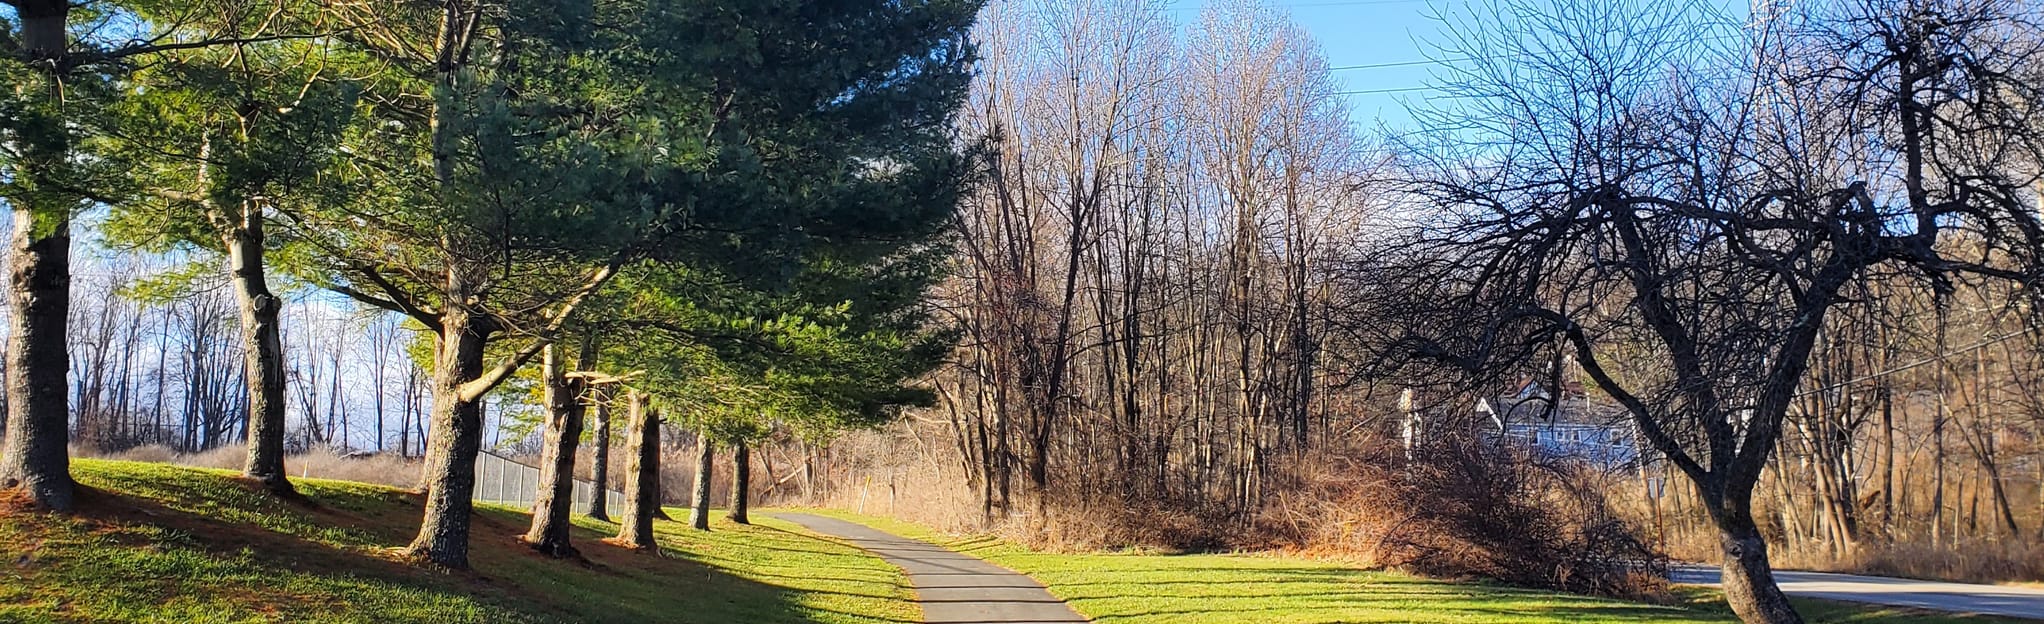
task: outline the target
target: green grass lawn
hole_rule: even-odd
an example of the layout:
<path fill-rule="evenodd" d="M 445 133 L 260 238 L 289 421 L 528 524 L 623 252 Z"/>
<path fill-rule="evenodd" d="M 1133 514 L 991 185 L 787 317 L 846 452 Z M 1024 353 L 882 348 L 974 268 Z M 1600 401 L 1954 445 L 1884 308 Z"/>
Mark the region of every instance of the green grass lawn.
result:
<path fill-rule="evenodd" d="M 1092 553 L 1070 554 L 1036 552 L 993 538 L 948 536 L 912 523 L 830 510 L 804 510 L 863 523 L 905 536 L 928 540 L 1033 576 L 1083 614 L 1102 624 L 1212 624 L 1245 622 L 1295 624 L 1373 623 L 1378 622 L 1536 624 L 1644 622 L 1670 624 L 1737 623 L 1714 590 L 1682 588 L 1676 605 L 1643 604 L 1489 585 L 1429 580 L 1395 572 L 1360 570 L 1335 563 L 1280 556 L 1217 554 L 1175 555 Z M 2002 624 L 2013 620 L 1939 615 L 1830 602 L 1797 600 L 1798 607 L 1812 623 L 1865 624 Z"/>
<path fill-rule="evenodd" d="M 807 622 L 858 624 L 920 621 L 900 570 L 856 549 L 757 513 L 754 527 L 721 523 L 707 534 L 670 522 L 656 522 L 660 554 L 631 552 L 597 541 L 615 532 L 615 525 L 584 520 L 576 537 L 587 561 L 557 561 L 538 556 L 518 542 L 528 516 L 499 507 L 480 508 L 472 541 L 473 573 L 449 573 L 405 563 L 393 551 L 413 536 L 422 502 L 413 494 L 379 486 L 320 480 L 296 481 L 307 502 L 286 502 L 261 493 L 229 472 L 126 462 L 77 461 L 73 471 L 82 486 L 78 514 L 67 516 L 22 512 L 0 499 L 0 622 L 660 622 L 756 624 Z M 1104 624 L 1457 622 L 1512 623 L 1611 622 L 1732 623 L 1713 591 L 1685 590 L 1680 605 L 1648 605 L 1478 584 L 1443 582 L 1304 559 L 1257 555 L 1060 554 L 1035 552 L 995 539 L 945 536 L 918 525 L 830 511 L 821 511 L 971 553 L 1036 577 L 1081 612 Z M 1804 600 L 1800 605 L 1813 622 L 1993 624 L 2010 620 L 1950 617 Z"/>
<path fill-rule="evenodd" d="M 597 541 L 614 533 L 616 525 L 584 520 L 576 536 L 586 562 L 543 559 L 517 541 L 529 521 L 525 514 L 491 506 L 480 509 L 472 541 L 473 573 L 434 571 L 400 561 L 393 549 L 410 541 L 420 516 L 420 496 L 379 486 L 319 480 L 295 481 L 309 502 L 285 502 L 259 492 L 227 472 L 141 463 L 76 461 L 72 471 L 82 487 L 77 515 L 67 516 L 23 512 L 0 500 L 0 622 L 503 622 L 883 623 L 919 621 L 919 611 L 899 570 L 857 549 L 769 518 L 755 517 L 756 526 L 720 524 L 707 534 L 670 522 L 655 522 L 662 553 L 636 553 Z"/>

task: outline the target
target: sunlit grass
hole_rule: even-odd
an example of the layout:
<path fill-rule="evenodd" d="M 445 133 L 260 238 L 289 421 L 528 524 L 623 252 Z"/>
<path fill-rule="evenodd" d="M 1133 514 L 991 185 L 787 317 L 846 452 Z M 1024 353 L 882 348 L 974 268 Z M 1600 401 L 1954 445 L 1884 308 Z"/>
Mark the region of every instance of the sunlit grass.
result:
<path fill-rule="evenodd" d="M 631 552 L 597 541 L 615 532 L 616 525 L 582 519 L 576 538 L 588 561 L 557 561 L 536 556 L 517 542 L 528 516 L 504 508 L 482 507 L 472 542 L 474 573 L 445 573 L 403 562 L 394 551 L 411 538 L 421 509 L 417 495 L 380 486 L 317 480 L 296 482 L 311 504 L 282 501 L 255 490 L 228 472 L 125 462 L 79 461 L 73 471 L 85 489 L 75 517 L 0 511 L 0 622 L 531 622 L 870 623 L 919 621 L 911 591 L 896 568 L 864 552 L 758 513 L 753 527 L 720 523 L 708 534 L 665 520 L 655 523 L 661 554 Z M 1108 624 L 1462 622 L 1528 623 L 1590 622 L 1733 623 L 1713 591 L 1683 590 L 1676 605 L 1648 605 L 1478 584 L 1449 583 L 1298 558 L 1252 555 L 1063 554 L 1035 552 L 991 538 L 946 536 L 911 523 L 825 511 L 904 535 L 928 539 L 1034 576 L 1081 612 Z M 1906 622 L 1986 624 L 2010 620 L 1942 616 L 1817 601 L 1799 602 L 1812 622 L 1883 624 Z"/>
<path fill-rule="evenodd" d="M 379 486 L 316 480 L 296 482 L 311 504 L 282 501 L 252 489 L 229 472 L 124 462 L 78 461 L 73 471 L 84 488 L 76 517 L 0 511 L 0 622 L 700 622 L 823 622 L 853 624 L 918 621 L 918 612 L 899 570 L 861 551 L 776 520 L 761 518 L 756 526 L 720 524 L 707 534 L 665 521 L 656 522 L 661 554 L 632 552 L 597 541 L 615 532 L 615 525 L 583 520 L 575 538 L 587 561 L 557 561 L 538 556 L 516 541 L 529 516 L 502 508 L 481 508 L 472 542 L 472 574 L 436 571 L 401 561 L 394 551 L 412 537 L 421 511 L 418 496 Z"/>
<path fill-rule="evenodd" d="M 1666 624 L 1736 624 L 1717 592 L 1698 588 L 1679 589 L 1674 605 L 1646 604 L 1473 583 L 1454 583 L 1420 578 L 1392 571 L 1361 570 L 1331 562 L 1258 554 L 1200 554 L 1184 555 L 1036 552 L 993 537 L 946 535 L 914 523 L 831 510 L 809 512 L 860 522 L 904 536 L 931 541 L 1033 576 L 1081 613 L 1103 624 L 1212 624 L 1250 622 L 1281 624 L 1442 623 L 1550 624 L 1643 622 Z M 1797 605 L 1812 623 L 1891 624 L 1999 624 L 2014 620 L 1940 615 L 1830 602 L 1798 600 Z"/>

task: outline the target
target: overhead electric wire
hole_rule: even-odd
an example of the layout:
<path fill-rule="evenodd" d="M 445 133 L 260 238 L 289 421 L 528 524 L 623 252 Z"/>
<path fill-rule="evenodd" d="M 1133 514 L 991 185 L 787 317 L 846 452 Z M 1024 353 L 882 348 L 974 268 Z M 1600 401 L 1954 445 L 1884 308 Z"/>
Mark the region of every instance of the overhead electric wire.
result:
<path fill-rule="evenodd" d="M 1296 8 L 1324 8 L 1354 6 L 1396 5 L 1405 4 L 1431 4 L 1436 0 L 1332 0 L 1324 2 L 1278 3 L 1271 3 L 1270 7 L 1287 9 Z M 1190 11 L 1201 10 L 1204 6 L 1187 6 L 1185 7 L 1172 7 L 1164 10 L 1175 11 Z"/>
<path fill-rule="evenodd" d="M 1434 90 L 1439 87 L 1425 86 L 1417 87 L 1388 88 L 1382 89 L 1358 90 L 1350 90 L 1334 92 L 1338 95 L 1353 95 L 1372 94 L 1395 93 Z"/>
<path fill-rule="evenodd" d="M 2035 333 L 2044 326 L 2034 326 L 2023 331 L 1993 338 L 1954 350 L 1946 351 L 1918 361 L 1880 371 L 1856 378 L 1798 392 L 1794 397 L 1799 398 L 1817 393 L 1838 389 L 1937 363 L 1943 362 L 1952 356 L 1971 352 Z"/>
<path fill-rule="evenodd" d="M 1531 57 L 1535 55 L 1525 52 L 1479 56 L 1465 56 L 1436 59 L 1427 59 L 1333 66 L 1326 69 L 1330 72 L 1405 67 L 1428 65 L 1451 66 L 1456 63 L 1474 60 L 1494 60 L 1518 57 Z M 1400 87 L 1337 91 L 1336 95 L 1364 95 L 1412 92 L 1441 89 L 1437 86 L 1424 85 L 1411 87 Z M 1670 41 L 1667 43 L 1690 44 L 1733 39 L 1737 35 L 1727 34 L 1698 36 Z"/>
<path fill-rule="evenodd" d="M 1446 64 L 1463 60 L 1469 60 L 1468 56 L 1463 58 L 1432 60 L 1433 59 L 1352 65 L 1328 67 L 1327 71 L 1342 71 L 1411 66 L 1435 64 Z"/>

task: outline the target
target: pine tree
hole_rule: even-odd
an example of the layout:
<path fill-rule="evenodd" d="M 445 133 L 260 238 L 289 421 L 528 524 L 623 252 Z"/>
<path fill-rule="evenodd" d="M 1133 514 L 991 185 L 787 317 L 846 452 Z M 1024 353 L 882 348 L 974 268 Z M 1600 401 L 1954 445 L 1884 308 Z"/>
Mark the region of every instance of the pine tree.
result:
<path fill-rule="evenodd" d="M 762 2 L 440 0 L 387 7 L 336 5 L 350 50 L 385 62 L 390 71 L 366 79 L 360 120 L 345 143 L 361 192 L 292 216 L 288 227 L 312 249 L 308 275 L 322 285 L 371 305 L 405 313 L 435 331 L 433 428 L 428 451 L 426 518 L 410 552 L 444 566 L 464 567 L 480 429 L 479 398 L 538 354 L 620 270 L 643 260 L 705 266 L 763 288 L 789 279 L 810 246 L 837 241 L 916 239 L 936 231 L 950 211 L 962 167 L 946 130 L 966 84 L 964 35 L 978 4 L 962 1 L 813 3 Z"/>
<path fill-rule="evenodd" d="M 164 52 L 127 80 L 124 99 L 116 109 L 123 131 L 112 145 L 130 173 L 135 199 L 117 208 L 106 233 L 113 240 L 161 251 L 198 250 L 197 258 L 223 262 L 223 275 L 238 301 L 248 410 L 246 476 L 281 494 L 294 493 L 284 466 L 286 426 L 285 369 L 279 315 L 283 302 L 271 291 L 266 256 L 283 243 L 270 235 L 274 213 L 291 211 L 319 193 L 345 192 L 321 184 L 337 161 L 339 140 L 351 117 L 356 84 L 336 78 L 333 63 L 308 64 L 304 60 L 324 50 L 294 38 Z M 319 14 L 309 6 L 287 5 L 293 12 L 277 13 L 264 6 L 244 5 L 227 12 L 200 15 L 183 27 L 247 39 L 245 35 L 285 23 L 289 32 L 317 32 Z"/>
<path fill-rule="evenodd" d="M 138 62 L 166 52 L 290 39 L 306 34 L 263 30 L 248 32 L 166 31 L 177 26 L 200 21 L 198 16 L 242 14 L 254 7 L 286 5 L 290 0 L 5 0 L 0 15 L 0 80 L 11 87 L 0 93 L 0 196 L 14 214 L 9 288 L 12 311 L 6 370 L 8 401 L 6 448 L 0 455 L 0 487 L 23 489 L 37 505 L 58 511 L 71 508 L 73 484 L 69 476 L 67 368 L 71 222 L 74 213 L 90 206 L 121 204 L 129 194 L 120 161 L 108 154 L 105 138 L 120 133 L 119 118 L 112 111 L 126 93 L 122 81 Z"/>

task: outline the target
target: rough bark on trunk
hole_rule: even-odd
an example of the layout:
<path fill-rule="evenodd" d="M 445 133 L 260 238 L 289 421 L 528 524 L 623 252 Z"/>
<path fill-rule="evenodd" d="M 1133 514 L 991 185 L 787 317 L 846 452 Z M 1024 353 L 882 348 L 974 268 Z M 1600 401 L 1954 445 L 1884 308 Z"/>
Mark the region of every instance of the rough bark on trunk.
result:
<path fill-rule="evenodd" d="M 238 303 L 244 362 L 244 381 L 248 398 L 247 454 L 243 475 L 260 482 L 273 493 L 295 494 L 284 465 L 286 424 L 285 372 L 279 322 L 281 303 L 267 287 L 264 260 L 264 226 L 260 206 L 246 201 L 222 234 L 228 252 L 230 277 Z"/>
<path fill-rule="evenodd" d="M 70 206 L 54 199 L 49 206 L 26 205 L 18 198 L 10 203 L 14 211 L 14 229 L 8 261 L 11 317 L 5 373 L 7 394 L 4 448 L 0 448 L 0 489 L 22 489 L 36 506 L 55 511 L 71 510 L 75 486 L 68 472 L 68 348 Z M 42 69 L 63 67 L 68 51 L 67 23 L 72 4 L 63 0 L 31 0 L 15 3 L 20 49 Z M 34 176 L 40 167 L 57 165 L 71 157 L 67 130 L 60 128 L 39 139 L 13 146 L 26 154 L 14 176 Z M 61 76 L 47 77 L 48 98 L 61 99 Z"/>
<path fill-rule="evenodd" d="M 1720 584 L 1724 587 L 1725 601 L 1742 622 L 1749 624 L 1802 624 L 1803 618 L 1788 601 L 1788 597 L 1774 581 L 1774 566 L 1767 558 L 1767 540 L 1760 535 L 1760 528 L 1753 523 L 1752 510 L 1742 502 L 1720 501 L 1710 519 L 1718 526 L 1718 546 L 1724 555 Z"/>
<path fill-rule="evenodd" d="M 595 412 L 592 436 L 592 481 L 595 492 L 586 511 L 587 516 L 594 519 L 606 521 L 610 520 L 607 507 L 608 501 L 608 470 L 610 439 L 610 409 L 608 392 L 598 389 L 594 398 Z"/>
<path fill-rule="evenodd" d="M 482 429 L 480 399 L 464 396 L 462 385 L 482 375 L 487 334 L 466 309 L 453 305 L 442 315 L 432 390 L 433 399 L 432 420 L 421 487 L 427 492 L 426 508 L 419 533 L 406 552 L 453 569 L 466 569 L 475 480 L 475 462 L 480 450 Z M 450 300 L 462 301 L 469 289 L 458 284 L 449 291 L 459 294 Z"/>
<path fill-rule="evenodd" d="M 647 405 L 647 397 L 636 390 L 628 394 L 631 423 L 628 435 L 628 464 L 625 487 L 627 511 L 616 540 L 620 544 L 639 549 L 650 549 L 656 546 L 651 525 L 661 501 L 659 482 L 659 418 Z"/>
<path fill-rule="evenodd" d="M 59 59 L 66 55 L 68 45 L 66 29 L 70 4 L 67 0 L 29 0 L 16 9 L 20 20 L 20 45 L 33 59 Z"/>
<path fill-rule="evenodd" d="M 714 469 L 714 443 L 706 433 L 698 433 L 699 452 L 694 487 L 691 515 L 691 527 L 700 530 L 708 530 L 710 501 L 712 490 L 711 481 Z"/>
<path fill-rule="evenodd" d="M 558 347 L 550 344 L 544 350 L 543 371 L 545 398 L 548 411 L 538 482 L 530 529 L 523 539 L 537 551 L 552 557 L 572 557 L 578 554 L 570 542 L 574 466 L 577 446 L 582 430 L 583 405 L 581 398 L 583 382 L 566 379 L 565 363 Z"/>
<path fill-rule="evenodd" d="M 68 472 L 68 340 L 70 219 L 66 211 L 40 211 L 16 204 L 9 267 L 10 336 L 6 355 L 7 417 L 4 453 L 0 453 L 0 489 L 22 489 L 36 506 L 53 511 L 71 510 L 75 486 Z"/>
<path fill-rule="evenodd" d="M 1895 477 L 1896 465 L 1895 452 L 1896 448 L 1893 398 L 1889 388 L 1884 384 L 1879 390 L 1879 398 L 1881 405 L 1880 425 L 1882 430 L 1881 489 L 1882 536 L 1891 540 L 1894 533 L 1894 507 L 1896 482 Z M 1886 365 L 1884 357 L 1883 366 L 1885 370 Z"/>
<path fill-rule="evenodd" d="M 741 440 L 733 444 L 733 473 L 730 506 L 727 516 L 732 522 L 739 524 L 749 524 L 750 459 L 749 444 Z"/>

